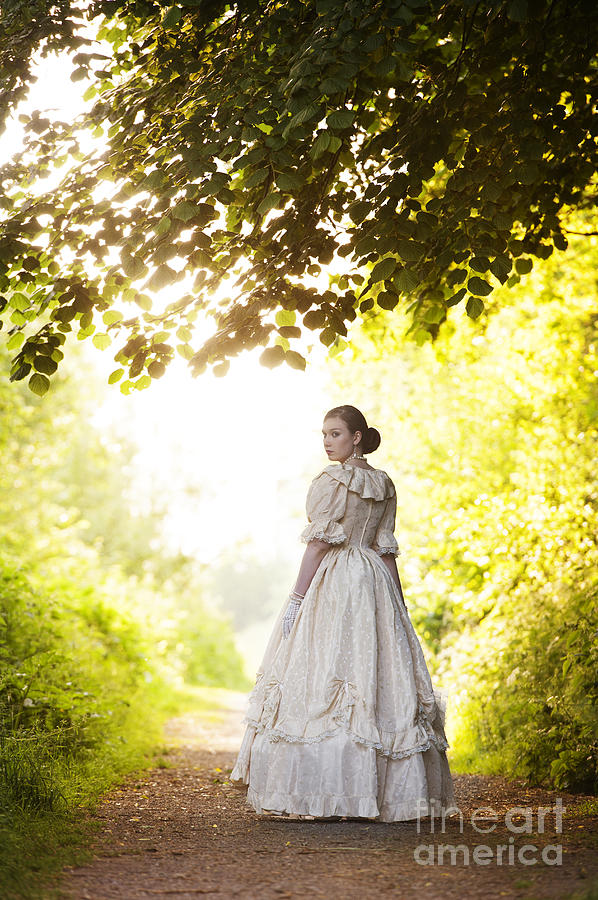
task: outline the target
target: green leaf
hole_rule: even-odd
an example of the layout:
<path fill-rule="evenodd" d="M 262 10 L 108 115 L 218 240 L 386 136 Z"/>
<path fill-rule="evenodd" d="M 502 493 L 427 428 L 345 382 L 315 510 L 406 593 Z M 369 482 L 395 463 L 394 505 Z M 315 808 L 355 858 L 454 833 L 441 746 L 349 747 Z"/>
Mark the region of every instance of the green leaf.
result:
<path fill-rule="evenodd" d="M 298 128 L 313 119 L 318 115 L 319 115 L 320 107 L 319 103 L 313 103 L 302 109 L 289 120 L 284 129 L 282 135 L 285 140 L 289 138 L 293 129 Z"/>
<path fill-rule="evenodd" d="M 139 183 L 139 188 L 143 190 L 152 191 L 162 186 L 167 179 L 166 173 L 159 169 L 154 169 Z"/>
<path fill-rule="evenodd" d="M 30 301 L 27 296 L 20 292 L 16 292 L 10 296 L 10 305 L 15 309 L 23 312 L 29 309 L 30 305 Z"/>
<path fill-rule="evenodd" d="M 282 347 L 278 345 L 265 349 L 259 358 L 260 364 L 269 368 L 272 368 L 282 363 L 285 357 L 285 353 Z"/>
<path fill-rule="evenodd" d="M 415 289 L 419 283 L 417 276 L 410 270 L 403 267 L 400 271 L 393 276 L 393 283 L 400 292 L 409 293 Z"/>
<path fill-rule="evenodd" d="M 261 202 L 257 208 L 258 215 L 266 215 L 271 209 L 275 208 L 284 203 L 284 199 L 279 192 L 270 192 Z"/>
<path fill-rule="evenodd" d="M 311 103 L 295 115 L 292 118 L 289 124 L 293 127 L 298 125 L 302 125 L 314 118 L 319 112 L 321 106 L 317 103 Z"/>
<path fill-rule="evenodd" d="M 149 287 L 153 290 L 159 290 L 173 283 L 176 279 L 177 273 L 166 264 L 163 264 L 157 269 L 151 277 L 148 283 Z"/>
<path fill-rule="evenodd" d="M 489 270 L 490 266 L 490 262 L 488 258 L 483 256 L 477 256 L 470 259 L 469 265 L 471 269 L 477 272 L 485 272 Z"/>
<path fill-rule="evenodd" d="M 309 311 L 303 316 L 303 324 L 309 329 L 313 330 L 322 326 L 326 320 L 326 315 L 321 309 Z"/>
<path fill-rule="evenodd" d="M 291 192 L 300 188 L 304 183 L 302 179 L 295 173 L 281 172 L 276 175 L 275 182 L 277 186 L 281 191 Z"/>
<path fill-rule="evenodd" d="M 21 346 L 25 339 L 25 334 L 21 331 L 17 331 L 10 337 L 6 345 L 8 350 L 13 350 L 17 349 Z"/>
<path fill-rule="evenodd" d="M 18 381 L 24 379 L 31 370 L 31 363 L 23 363 L 19 365 L 13 371 L 9 378 L 10 382 Z"/>
<path fill-rule="evenodd" d="M 399 239 L 396 244 L 396 251 L 402 260 L 406 262 L 415 262 L 419 260 L 422 254 L 422 249 L 421 245 L 414 241 Z"/>
<path fill-rule="evenodd" d="M 345 92 L 349 83 L 346 79 L 338 76 L 331 76 L 324 79 L 321 83 L 319 87 L 322 94 L 332 95 Z"/>
<path fill-rule="evenodd" d="M 123 270 L 127 276 L 133 279 L 144 277 L 148 271 L 147 267 L 141 259 L 129 256 L 124 256 L 122 259 Z"/>
<path fill-rule="evenodd" d="M 58 367 L 57 363 L 51 357 L 42 355 L 35 356 L 33 364 L 36 371 L 47 375 L 51 375 L 55 373 Z"/>
<path fill-rule="evenodd" d="M 388 279 L 394 272 L 397 266 L 397 262 L 395 258 L 391 257 L 387 257 L 376 264 L 370 276 L 370 283 L 373 284 Z"/>
<path fill-rule="evenodd" d="M 395 308 L 399 300 L 399 297 L 396 293 L 387 291 L 382 291 L 377 295 L 376 301 L 379 307 L 386 310 L 391 310 Z"/>
<path fill-rule="evenodd" d="M 263 182 L 268 176 L 270 172 L 269 166 L 258 170 L 254 172 L 245 180 L 244 184 L 245 188 L 250 189 L 257 186 Z"/>
<path fill-rule="evenodd" d="M 485 296 L 491 293 L 493 289 L 489 283 L 483 279 L 477 276 L 472 276 L 467 283 L 467 288 L 471 294 L 479 296 Z"/>
<path fill-rule="evenodd" d="M 328 326 L 329 327 L 324 328 L 319 337 L 320 342 L 327 346 L 329 346 L 333 343 L 337 336 L 337 332 L 332 327 Z"/>
<path fill-rule="evenodd" d="M 426 309 L 423 315 L 424 321 L 431 323 L 437 323 L 441 321 L 445 317 L 446 313 L 444 305 L 441 305 L 436 304 Z"/>
<path fill-rule="evenodd" d="M 149 364 L 148 369 L 148 373 L 150 377 L 155 379 L 159 378 L 163 376 L 166 370 L 166 366 L 162 362 L 158 360 L 154 360 Z"/>
<path fill-rule="evenodd" d="M 322 130 L 319 134 L 310 151 L 310 155 L 315 159 L 322 155 L 329 148 L 331 137 L 329 130 Z"/>
<path fill-rule="evenodd" d="M 468 316 L 473 319 L 477 318 L 482 313 L 484 309 L 484 305 L 482 300 L 477 297 L 469 297 L 466 306 L 466 311 Z"/>
<path fill-rule="evenodd" d="M 189 360 L 193 357 L 194 351 L 192 347 L 187 343 L 183 344 L 177 345 L 177 351 L 184 359 Z"/>
<path fill-rule="evenodd" d="M 391 55 L 387 55 L 382 58 L 374 67 L 375 74 L 378 76 L 383 78 L 392 73 L 395 69 L 398 61 Z"/>
<path fill-rule="evenodd" d="M 110 375 L 108 379 L 108 383 L 111 384 L 115 383 L 120 380 L 125 371 L 122 367 L 113 371 Z"/>
<path fill-rule="evenodd" d="M 337 110 L 328 115 L 326 120 L 329 128 L 336 130 L 343 130 L 351 127 L 354 120 L 354 114 L 351 110 L 343 109 L 341 110 Z"/>
<path fill-rule="evenodd" d="M 102 333 L 98 333 L 93 335 L 92 339 L 92 343 L 99 349 L 103 350 L 108 348 L 111 344 L 111 338 L 108 334 Z"/>
<path fill-rule="evenodd" d="M 287 338 L 300 338 L 302 335 L 301 329 L 296 326 L 284 326 L 282 325 L 278 327 L 278 332 L 282 337 Z"/>
<path fill-rule="evenodd" d="M 152 307 L 152 303 L 151 298 L 144 294 L 136 293 L 134 298 L 134 302 L 144 310 L 149 311 Z"/>
<path fill-rule="evenodd" d="M 275 316 L 275 321 L 277 325 L 284 326 L 290 326 L 295 324 L 296 318 L 296 314 L 294 310 L 288 310 L 282 309 L 277 312 Z"/>
<path fill-rule="evenodd" d="M 501 283 L 504 284 L 508 277 L 512 267 L 511 261 L 509 257 L 501 255 L 492 260 L 490 264 L 490 270 Z"/>
<path fill-rule="evenodd" d="M 372 208 L 371 204 L 365 200 L 357 200 L 349 206 L 347 212 L 351 219 L 355 224 L 359 224 L 364 220 L 371 210 Z"/>
<path fill-rule="evenodd" d="M 284 359 L 292 368 L 304 371 L 306 368 L 306 361 L 304 357 L 296 351 L 288 350 L 285 354 Z"/>
<path fill-rule="evenodd" d="M 177 6 L 172 6 L 166 13 L 162 21 L 163 28 L 171 28 L 177 24 L 180 20 L 182 16 L 182 9 Z"/>
<path fill-rule="evenodd" d="M 200 210 L 194 204 L 189 201 L 182 201 L 176 205 L 171 212 L 172 216 L 185 222 L 186 222 L 198 214 Z"/>
<path fill-rule="evenodd" d="M 36 373 L 31 376 L 28 383 L 30 390 L 38 396 L 42 396 L 47 393 L 50 383 L 49 379 L 45 375 Z"/>
<path fill-rule="evenodd" d="M 115 310 L 109 310 L 104 313 L 102 317 L 105 324 L 108 325 L 114 324 L 124 318 L 123 313 L 119 311 Z"/>
<path fill-rule="evenodd" d="M 168 216 L 164 216 L 157 224 L 153 229 L 156 236 L 161 236 L 169 231 L 171 227 L 171 221 Z"/>
<path fill-rule="evenodd" d="M 212 370 L 213 374 L 217 377 L 222 377 L 228 373 L 230 366 L 230 360 L 224 360 L 214 366 Z"/>
<path fill-rule="evenodd" d="M 528 257 L 520 257 L 515 261 L 515 265 L 516 271 L 520 274 L 527 274 L 532 270 L 533 266 L 533 260 Z"/>
<path fill-rule="evenodd" d="M 446 306 L 451 307 L 458 304 L 463 298 L 467 294 L 466 288 L 461 288 L 446 301 Z"/>

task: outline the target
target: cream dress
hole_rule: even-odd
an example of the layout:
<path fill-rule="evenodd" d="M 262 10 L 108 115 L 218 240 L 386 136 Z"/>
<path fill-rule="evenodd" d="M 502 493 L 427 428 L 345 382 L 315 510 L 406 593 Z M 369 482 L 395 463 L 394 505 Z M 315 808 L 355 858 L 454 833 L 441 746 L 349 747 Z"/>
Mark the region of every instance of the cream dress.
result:
<path fill-rule="evenodd" d="M 230 779 L 238 787 L 247 788 L 246 803 L 259 813 L 277 812 L 325 817 L 337 816 L 364 817 L 389 823 L 437 814 L 454 804 L 453 784 L 446 755 L 445 698 L 433 688 L 420 644 L 398 589 L 380 555 L 400 553 L 395 537 L 396 491 L 389 474 L 344 463 L 327 465 L 312 481 L 306 499 L 308 523 L 300 537 L 304 543 L 317 538 L 331 545 L 313 577 L 287 640 L 282 637 L 282 623 L 288 601 L 281 607 L 249 697 L 245 718 L 246 729 Z"/>

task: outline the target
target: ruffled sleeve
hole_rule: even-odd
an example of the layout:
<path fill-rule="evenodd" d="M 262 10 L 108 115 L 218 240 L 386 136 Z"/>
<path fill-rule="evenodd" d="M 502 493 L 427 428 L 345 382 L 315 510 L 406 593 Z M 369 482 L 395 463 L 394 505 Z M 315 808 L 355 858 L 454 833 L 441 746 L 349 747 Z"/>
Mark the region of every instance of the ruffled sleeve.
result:
<path fill-rule="evenodd" d="M 396 493 L 392 493 L 394 494 L 386 499 L 386 505 L 377 529 L 373 544 L 373 549 L 380 555 L 391 554 L 395 557 L 401 554 L 394 534 L 397 502 Z"/>
<path fill-rule="evenodd" d="M 312 540 L 321 540 L 335 545 L 342 544 L 346 539 L 346 535 L 342 526 L 339 522 L 345 512 L 347 497 L 347 485 L 333 478 L 325 471 L 314 478 L 309 488 L 306 503 L 306 508 L 308 524 L 303 530 L 300 537 L 305 544 Z"/>

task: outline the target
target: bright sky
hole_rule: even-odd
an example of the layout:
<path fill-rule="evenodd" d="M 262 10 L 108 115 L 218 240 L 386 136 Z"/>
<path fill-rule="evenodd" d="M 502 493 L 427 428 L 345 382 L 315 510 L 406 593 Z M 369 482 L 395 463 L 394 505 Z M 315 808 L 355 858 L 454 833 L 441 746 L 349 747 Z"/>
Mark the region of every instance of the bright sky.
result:
<path fill-rule="evenodd" d="M 105 402 L 91 417 L 95 425 L 116 427 L 118 432 L 132 435 L 139 444 L 137 479 L 142 506 L 146 495 L 169 499 L 169 534 L 174 544 L 205 563 L 216 557 L 226 545 L 247 538 L 261 554 L 272 555 L 289 550 L 288 541 L 298 543 L 298 518 L 304 515 L 305 496 L 310 479 L 328 463 L 322 448 L 321 430 L 324 413 L 341 400 L 328 392 L 322 360 L 302 372 L 283 366 L 271 371 L 260 366 L 255 352 L 234 359 L 227 375 L 221 379 L 207 373 L 193 379 L 183 360 L 174 360 L 164 376 L 145 390 L 123 395 L 116 385 L 108 387 Z M 96 351 L 90 346 L 90 358 L 107 376 L 114 366 L 110 351 Z"/>
<path fill-rule="evenodd" d="M 80 346 L 107 382 L 105 400 L 92 416 L 92 422 L 103 429 L 113 428 L 134 438 L 140 448 L 134 475 L 141 507 L 151 495 L 165 501 L 169 507 L 168 534 L 172 544 L 208 563 L 227 545 L 243 539 L 255 544 L 258 552 L 271 556 L 288 549 L 290 541 L 301 551 L 298 538 L 309 480 L 328 463 L 322 448 L 321 430 L 323 415 L 331 407 L 351 399 L 337 396 L 327 385 L 325 350 L 317 339 L 305 373 L 283 365 L 269 371 L 257 362 L 263 347 L 233 359 L 227 376 L 218 379 L 208 372 L 194 379 L 184 361 L 177 357 L 160 380 L 153 381 L 149 388 L 123 395 L 116 384 L 108 387 L 107 376 L 119 365 L 112 359 L 117 346 L 99 351 L 87 340 Z M 71 66 L 64 57 L 49 56 L 38 65 L 38 79 L 19 112 L 52 110 L 55 117 L 71 120 L 85 107 L 82 97 L 88 82 L 70 82 Z M 11 156 L 21 144 L 22 127 L 16 119 L 0 139 L 0 160 Z M 176 299 L 176 294 L 157 297 L 159 307 Z"/>

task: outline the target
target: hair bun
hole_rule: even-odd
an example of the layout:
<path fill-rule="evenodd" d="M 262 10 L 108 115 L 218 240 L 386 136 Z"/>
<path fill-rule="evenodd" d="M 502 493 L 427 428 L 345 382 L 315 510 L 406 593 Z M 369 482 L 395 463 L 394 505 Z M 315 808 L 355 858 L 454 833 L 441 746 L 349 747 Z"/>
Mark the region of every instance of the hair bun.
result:
<path fill-rule="evenodd" d="M 370 453 L 376 450 L 379 446 L 381 442 L 381 436 L 378 430 L 372 427 L 368 427 L 363 437 L 363 453 Z"/>
<path fill-rule="evenodd" d="M 367 426 L 367 422 L 362 412 L 352 405 L 342 405 L 333 408 L 327 412 L 324 421 L 329 418 L 338 417 L 346 424 L 350 432 L 354 435 L 358 430 L 361 434 L 361 442 L 360 440 L 361 452 L 364 454 L 372 452 L 377 449 L 381 441 L 381 436 L 377 429 Z"/>

